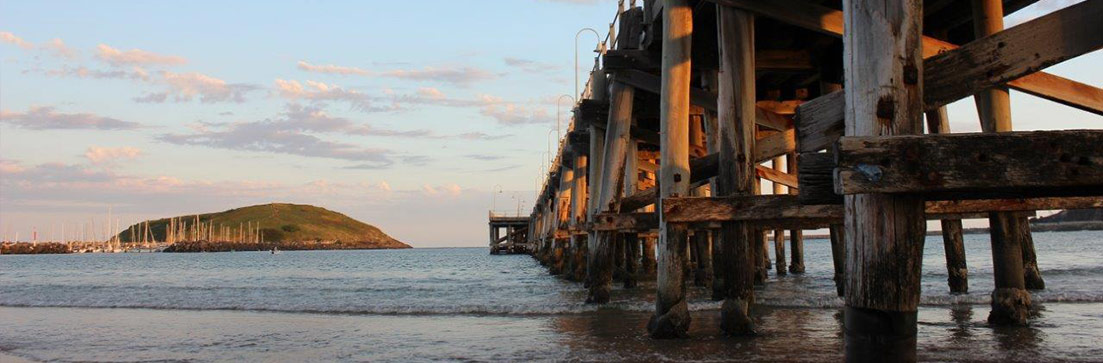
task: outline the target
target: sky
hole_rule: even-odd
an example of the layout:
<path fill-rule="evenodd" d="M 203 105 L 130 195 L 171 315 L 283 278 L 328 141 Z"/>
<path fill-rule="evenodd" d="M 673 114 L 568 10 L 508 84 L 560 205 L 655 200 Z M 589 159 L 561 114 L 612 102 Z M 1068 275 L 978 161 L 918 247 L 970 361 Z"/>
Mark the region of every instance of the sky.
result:
<path fill-rule="evenodd" d="M 556 99 L 573 93 L 573 36 L 587 26 L 604 35 L 617 8 L 614 0 L 342 1 L 4 1 L 0 2 L 0 234 L 27 240 L 34 229 L 43 237 L 58 236 L 63 225 L 102 224 L 109 209 L 121 227 L 140 220 L 224 210 L 246 205 L 279 202 L 314 204 L 362 220 L 415 247 L 485 246 L 487 209 L 528 212 L 549 146 L 555 139 L 557 113 L 567 122 L 571 102 L 565 98 L 558 113 Z M 1013 91 L 1013 119 L 1016 130 L 1099 128 L 1102 117 Z M 1099 87 L 1103 84 L 1103 53 L 1098 51 L 1052 67 L 1046 71 Z M 949 105 L 952 131 L 980 131 L 971 98 Z M 1072 1 L 1044 0 L 1007 18 L 1009 26 L 1068 5 Z M 583 75 L 592 65 L 595 36 L 583 32 L 579 45 Z"/>

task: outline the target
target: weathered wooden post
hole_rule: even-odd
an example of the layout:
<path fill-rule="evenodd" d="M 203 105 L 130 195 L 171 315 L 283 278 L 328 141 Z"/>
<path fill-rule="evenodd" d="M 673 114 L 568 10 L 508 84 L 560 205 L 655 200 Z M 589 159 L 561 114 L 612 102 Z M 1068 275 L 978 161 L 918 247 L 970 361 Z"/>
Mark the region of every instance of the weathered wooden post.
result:
<path fill-rule="evenodd" d="M 599 213 L 605 211 L 618 212 L 618 198 L 621 188 L 631 126 L 633 102 L 635 88 L 614 80 L 612 84 L 609 115 L 605 136 L 600 179 L 593 182 L 600 185 L 594 201 L 594 210 Z M 613 267 L 617 254 L 617 235 L 612 232 L 600 232 L 596 234 L 597 241 L 590 252 L 593 257 L 591 269 L 593 279 L 589 288 L 588 302 L 601 304 L 609 301 L 613 278 Z"/>
<path fill-rule="evenodd" d="M 854 194 L 845 196 L 846 283 L 845 338 L 847 361 L 891 360 L 916 361 L 917 306 L 919 301 L 922 252 L 925 236 L 924 200 L 920 197 L 882 194 Z M 884 136 L 922 133 L 922 0 L 904 0 L 888 2 L 873 0 L 851 0 L 843 3 L 845 31 L 844 37 L 845 101 L 845 135 L 850 136 Z"/>
<path fill-rule="evenodd" d="M 833 280 L 836 286 L 837 296 L 844 297 L 846 281 L 845 277 L 846 263 L 846 243 L 844 234 L 845 228 L 843 225 L 831 225 L 829 228 L 829 238 L 831 249 L 834 273 Z"/>
<path fill-rule="evenodd" d="M 588 187 L 587 182 L 587 168 L 588 156 L 580 150 L 577 150 L 573 167 L 575 176 L 572 188 L 571 207 L 571 229 L 577 231 L 586 220 L 586 208 Z M 586 261 L 584 252 L 586 243 L 586 236 L 572 232 L 570 238 L 572 249 L 573 268 L 570 274 L 571 278 L 576 281 L 580 281 L 584 278 L 586 270 Z"/>
<path fill-rule="evenodd" d="M 624 243 L 623 233 L 617 232 L 612 234 L 611 233 L 613 246 L 613 264 L 614 268 L 613 273 L 613 281 L 619 281 L 623 282 L 626 272 L 626 259 L 627 249 Z"/>
<path fill-rule="evenodd" d="M 555 275 L 563 273 L 567 258 L 566 253 L 567 249 L 565 245 L 570 241 L 559 238 L 559 233 L 569 222 L 570 218 L 571 188 L 573 184 L 574 175 L 574 171 L 572 167 L 563 163 L 563 158 L 561 155 L 560 173 L 558 186 L 556 196 L 555 226 L 552 231 L 553 245 L 553 259 L 551 273 Z"/>
<path fill-rule="evenodd" d="M 708 231 L 710 261 L 712 293 L 710 298 L 715 301 L 723 301 L 725 294 L 723 283 L 725 262 L 723 260 L 719 230 L 712 229 Z M 719 142 L 718 117 L 716 111 L 704 110 L 705 143 L 708 154 L 719 153 Z M 701 83 L 704 88 L 713 93 L 718 93 L 718 71 L 713 70 L 704 72 Z M 716 178 L 711 178 L 709 182 L 710 196 L 717 196 L 717 185 Z"/>
<path fill-rule="evenodd" d="M 942 231 L 948 276 L 948 285 L 952 293 L 966 293 L 968 289 L 968 272 L 963 243 L 963 234 L 962 221 L 958 219 L 942 219 L 940 222 Z M 950 133 L 949 124 L 946 107 L 944 106 L 926 113 L 928 133 L 933 134 Z"/>
<path fill-rule="evenodd" d="M 588 193 L 591 199 L 587 206 L 588 221 L 595 221 L 600 209 L 597 200 L 599 194 L 602 177 L 602 167 L 604 151 L 605 131 L 592 124 L 589 126 L 590 142 L 589 155 L 591 156 L 588 168 Z M 593 284 L 595 277 L 600 271 L 600 267 L 595 267 L 595 253 L 598 240 L 598 232 L 592 230 L 588 232 L 586 251 L 587 261 L 586 277 L 584 283 L 589 289 Z M 590 97 L 594 99 L 605 99 L 604 74 L 591 73 L 590 82 Z"/>
<path fill-rule="evenodd" d="M 693 28 L 693 11 L 686 0 L 664 0 L 662 33 L 663 43 L 661 67 L 662 72 L 660 100 L 661 158 L 659 192 L 660 198 L 684 196 L 688 194 L 690 181 L 688 148 L 689 96 L 691 73 L 691 48 Z M 666 223 L 661 212 L 662 198 L 659 202 L 660 217 L 656 312 L 647 325 L 651 336 L 655 338 L 685 337 L 691 320 L 688 311 L 685 281 L 682 268 L 687 240 L 686 226 Z"/>
<path fill-rule="evenodd" d="M 764 285 L 768 277 L 768 272 L 771 265 L 769 258 L 769 239 L 766 230 L 755 226 L 755 242 L 753 246 L 755 252 L 756 260 L 755 265 L 754 284 L 760 286 Z M 762 194 L 761 187 L 761 178 L 756 175 L 754 177 L 753 194 L 758 195 Z M 755 167 L 758 163 L 752 163 L 752 174 Z"/>
<path fill-rule="evenodd" d="M 719 196 L 753 195 L 754 191 L 755 103 L 754 26 L 754 16 L 742 10 L 718 5 L 718 29 L 720 64 L 718 79 L 718 131 L 719 163 L 715 194 Z M 749 224 L 742 222 L 723 222 L 719 234 L 721 247 L 724 295 L 724 301 L 721 308 L 721 329 L 729 335 L 745 335 L 754 333 L 753 321 L 749 317 L 750 307 L 754 300 L 753 279 L 757 257 L 752 245 L 758 242 L 756 233 Z"/>
<path fill-rule="evenodd" d="M 713 266 L 710 236 L 711 232 L 705 229 L 695 231 L 693 242 L 696 246 L 695 251 L 698 255 L 696 268 L 694 272 L 694 282 L 695 286 L 711 286 L 713 278 Z"/>
<path fill-rule="evenodd" d="M 799 229 L 794 229 L 790 231 L 790 254 L 791 258 L 789 266 L 789 272 L 796 274 L 801 274 L 805 272 L 803 253 L 803 232 Z M 787 171 L 790 175 L 797 176 L 797 156 L 796 152 L 791 152 L 786 155 L 786 163 Z M 789 194 L 793 195 L 798 194 L 797 188 L 788 188 Z"/>
<path fill-rule="evenodd" d="M 775 264 L 776 274 L 779 276 L 788 274 L 787 273 L 785 250 L 785 238 L 784 229 L 774 229 Z M 784 161 L 785 157 L 774 157 L 772 168 L 775 170 L 781 171 L 785 168 L 781 165 Z M 778 195 L 786 193 L 784 186 L 776 182 L 772 182 L 773 194 Z"/>
<path fill-rule="evenodd" d="M 989 218 L 995 285 L 995 289 L 992 294 L 992 310 L 987 321 L 996 324 L 1026 324 L 1028 311 L 1031 304 L 1030 294 L 1026 289 L 1021 228 L 1029 228 L 1026 218 L 1012 213 L 990 213 Z M 983 132 L 1003 132 L 1012 131 L 1009 94 L 1006 87 L 993 87 L 978 93 L 974 96 Z M 1003 13 L 1002 2 L 997 0 L 971 0 L 974 18 L 974 33 L 978 38 L 1003 31 Z"/>
<path fill-rule="evenodd" d="M 1026 217 L 1021 217 L 1019 231 L 1022 248 L 1022 253 L 1024 265 L 1024 277 L 1025 287 L 1030 290 L 1040 290 L 1045 289 L 1045 283 L 1038 268 L 1036 252 L 1030 228 L 1029 221 Z"/>
<path fill-rule="evenodd" d="M 642 261 L 641 266 L 644 274 L 650 278 L 654 277 L 657 272 L 656 238 L 643 238 L 642 245 Z"/>
<path fill-rule="evenodd" d="M 691 262 L 687 266 L 694 286 L 710 286 L 712 278 L 712 268 L 711 251 L 709 247 L 709 231 L 705 229 L 697 229 L 692 231 L 689 241 Z M 706 143 L 705 116 L 703 107 L 692 105 L 689 125 L 690 155 L 696 159 L 707 155 Z M 689 195 L 700 197 L 709 196 L 709 186 L 700 186 L 690 190 Z"/>
<path fill-rule="evenodd" d="M 498 238 L 497 234 L 497 227 L 492 223 L 490 223 L 489 226 L 490 250 L 490 254 L 498 254 L 497 244 L 496 242 Z"/>
<path fill-rule="evenodd" d="M 626 245 L 625 276 L 623 282 L 625 288 L 632 288 L 636 287 L 639 279 L 640 267 L 640 240 L 637 233 L 633 232 L 627 232 L 622 235 L 622 243 Z M 623 194 L 625 197 L 630 196 L 639 190 L 638 146 L 638 141 L 629 138 L 626 151 L 623 180 Z"/>

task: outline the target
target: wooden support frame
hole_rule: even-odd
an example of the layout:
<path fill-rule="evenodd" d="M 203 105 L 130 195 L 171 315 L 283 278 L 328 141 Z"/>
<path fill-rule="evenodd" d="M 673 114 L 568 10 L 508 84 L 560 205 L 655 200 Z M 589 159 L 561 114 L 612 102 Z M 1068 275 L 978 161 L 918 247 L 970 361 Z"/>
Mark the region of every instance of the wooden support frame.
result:
<path fill-rule="evenodd" d="M 680 223 L 697 228 L 719 229 L 721 222 L 740 221 L 750 222 L 757 228 L 814 229 L 842 223 L 843 205 L 804 205 L 793 195 L 754 195 L 749 196 L 715 197 L 688 197 L 664 199 L 664 211 L 673 223 Z M 1072 209 L 1103 208 L 1103 197 L 1070 197 L 1066 198 L 1020 198 L 943 201 L 928 201 L 924 203 L 925 220 L 936 220 L 950 218 L 972 219 L 977 218 L 987 218 L 987 214 L 993 212 L 1007 212 L 1027 216 L 1031 215 L 1037 210 Z M 601 213 L 591 222 L 585 225 L 585 229 L 599 231 L 645 232 L 658 228 L 658 214 L 649 212 L 634 213 Z"/>
<path fill-rule="evenodd" d="M 803 28 L 835 36 L 843 36 L 843 12 L 841 11 L 799 0 L 774 0 L 768 1 L 746 0 L 709 0 L 720 5 L 740 8 Z M 1043 72 L 1037 72 L 1006 83 L 1011 88 L 1046 99 L 1097 114 L 1103 115 L 1103 89 Z M 957 45 L 930 37 L 921 37 L 923 57 L 930 57 L 959 47 Z M 844 109 L 846 105 L 840 105 L 838 109 Z M 936 106 L 927 105 L 930 109 Z"/>
<path fill-rule="evenodd" d="M 777 49 L 773 50 L 756 50 L 756 71 L 793 72 L 815 71 L 816 67 L 809 52 L 805 50 L 786 50 Z M 648 72 L 658 72 L 661 61 L 659 54 L 644 49 L 627 49 L 625 50 L 610 50 L 602 58 L 603 69 L 611 71 L 634 70 Z"/>
<path fill-rule="evenodd" d="M 883 193 L 933 193 L 928 199 L 940 199 L 939 193 L 951 193 L 952 198 L 979 199 L 993 195 L 1052 196 L 1103 195 L 1103 134 L 1103 130 L 1073 130 L 1069 131 L 1048 131 L 857 137 L 841 137 L 836 144 L 835 192 L 839 194 Z"/>
<path fill-rule="evenodd" d="M 1103 1 L 1085 1 L 976 40 L 958 48 L 929 57 L 924 62 L 924 102 L 927 108 L 935 108 L 974 94 L 979 90 L 1003 84 L 1027 76 L 1051 65 L 1103 48 L 1103 26 L 1098 25 L 1103 16 Z"/>

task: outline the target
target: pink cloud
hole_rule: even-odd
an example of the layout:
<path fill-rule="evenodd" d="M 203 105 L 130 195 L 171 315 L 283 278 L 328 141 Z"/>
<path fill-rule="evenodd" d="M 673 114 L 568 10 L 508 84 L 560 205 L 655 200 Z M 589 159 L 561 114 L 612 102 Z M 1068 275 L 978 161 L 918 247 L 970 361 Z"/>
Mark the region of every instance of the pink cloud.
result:
<path fill-rule="evenodd" d="M 26 41 L 10 32 L 0 32 L 0 41 L 12 44 L 24 49 L 31 49 L 35 46 L 31 43 Z"/>
<path fill-rule="evenodd" d="M 143 153 L 140 149 L 132 147 L 104 147 L 92 146 L 87 149 L 84 155 L 92 164 L 113 164 L 121 160 L 126 160 L 135 159 Z"/>
<path fill-rule="evenodd" d="M 139 49 L 134 49 L 123 51 L 104 44 L 98 44 L 96 56 L 100 59 L 114 66 L 131 65 L 178 65 L 187 63 L 186 59 L 180 56 L 164 55 L 151 52 Z"/>

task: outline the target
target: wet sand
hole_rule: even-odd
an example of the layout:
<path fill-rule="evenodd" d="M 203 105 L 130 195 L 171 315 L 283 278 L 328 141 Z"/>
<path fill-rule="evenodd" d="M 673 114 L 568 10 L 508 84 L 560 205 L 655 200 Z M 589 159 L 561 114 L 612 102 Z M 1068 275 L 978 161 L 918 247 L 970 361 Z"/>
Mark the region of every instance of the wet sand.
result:
<path fill-rule="evenodd" d="M 717 310 L 694 311 L 690 339 L 656 341 L 645 336 L 644 329 L 649 313 L 607 309 L 576 314 L 520 316 L 512 315 L 375 315 L 315 314 L 245 311 L 2 307 L 0 317 L 6 326 L 0 334 L 0 351 L 14 358 L 56 361 L 140 361 L 165 360 L 214 361 L 286 361 L 531 360 L 655 361 L 664 360 L 840 361 L 842 357 L 841 311 L 837 309 L 759 307 L 755 312 L 758 336 L 735 338 L 719 335 Z M 925 361 L 1094 361 L 1103 357 L 1097 327 L 1103 314 L 1103 303 L 1056 303 L 1038 307 L 1036 323 L 1029 327 L 995 328 L 986 324 L 987 306 L 961 306 L 922 308 L 919 317 L 919 359 Z"/>

